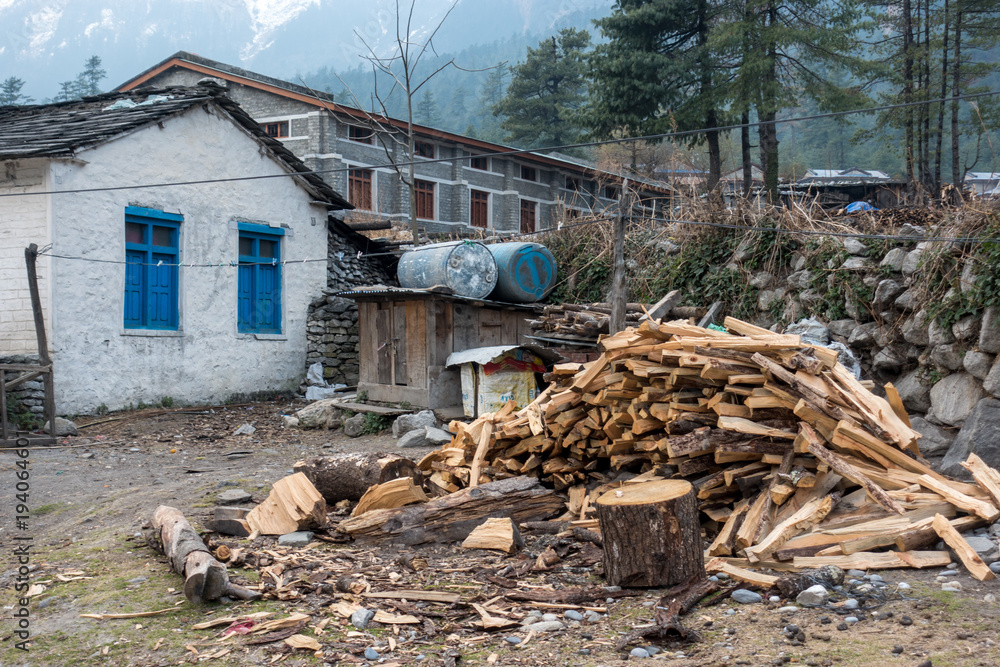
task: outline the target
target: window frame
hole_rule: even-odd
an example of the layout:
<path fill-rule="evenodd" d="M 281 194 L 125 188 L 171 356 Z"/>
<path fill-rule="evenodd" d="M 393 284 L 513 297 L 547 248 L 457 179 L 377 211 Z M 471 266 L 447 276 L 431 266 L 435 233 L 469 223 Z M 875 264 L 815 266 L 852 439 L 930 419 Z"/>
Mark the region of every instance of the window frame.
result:
<path fill-rule="evenodd" d="M 605 199 L 611 200 L 615 200 L 619 199 L 620 195 L 620 190 L 619 186 L 615 185 L 605 185 L 602 189 L 601 197 Z"/>
<path fill-rule="evenodd" d="M 416 219 L 435 220 L 436 206 L 435 198 L 436 192 L 436 182 L 430 181 L 415 179 L 414 184 L 416 204 Z M 421 215 L 427 212 L 427 207 L 429 207 L 430 215 Z"/>
<path fill-rule="evenodd" d="M 470 207 L 469 222 L 470 226 L 479 229 L 485 229 L 489 228 L 490 217 L 489 213 L 490 193 L 486 191 L 474 189 L 470 189 Z M 476 224 L 477 210 L 482 214 L 482 225 Z"/>
<path fill-rule="evenodd" d="M 414 151 L 415 157 L 419 157 L 427 159 L 436 159 L 436 146 L 433 142 L 421 141 L 414 141 Z M 422 149 L 430 148 L 429 154 L 425 153 Z"/>
<path fill-rule="evenodd" d="M 369 145 L 373 144 L 374 130 L 368 127 L 356 125 L 348 125 L 348 140 Z"/>
<path fill-rule="evenodd" d="M 532 182 L 538 182 L 538 170 L 536 167 L 520 164 L 520 180 Z M 525 175 L 530 174 L 530 178 Z"/>
<path fill-rule="evenodd" d="M 283 313 L 282 302 L 282 239 L 285 235 L 285 229 L 255 223 L 239 222 L 237 226 L 237 254 L 238 260 L 236 329 L 239 334 L 281 334 Z M 276 257 L 264 257 L 260 255 L 259 245 L 262 240 L 274 243 Z M 240 246 L 244 238 L 252 241 L 254 254 L 244 255 Z M 270 295 L 270 313 L 260 313 L 260 302 L 265 294 Z M 245 306 L 240 300 L 247 298 L 243 294 L 250 294 L 249 301 Z M 261 260 L 272 259 L 270 264 Z"/>
<path fill-rule="evenodd" d="M 261 128 L 267 136 L 276 139 L 288 138 L 290 135 L 290 121 L 278 121 L 261 123 Z M 273 126 L 277 128 L 277 134 L 271 134 L 269 128 Z"/>
<path fill-rule="evenodd" d="M 481 171 L 490 171 L 490 160 L 489 156 L 477 155 L 470 156 L 470 161 L 469 165 L 471 169 L 475 169 Z M 476 166 L 476 162 L 481 160 L 483 165 L 482 167 Z"/>
<path fill-rule="evenodd" d="M 519 208 L 519 227 L 520 233 L 530 233 L 538 231 L 538 202 L 531 200 L 521 198 Z M 525 219 L 526 207 L 530 207 L 530 228 L 526 228 Z"/>
<path fill-rule="evenodd" d="M 565 189 L 574 192 L 582 192 L 582 183 L 580 177 L 570 176 L 565 176 Z"/>
<path fill-rule="evenodd" d="M 125 251 L 125 272 L 123 284 L 123 328 L 129 330 L 179 331 L 179 285 L 180 233 L 183 216 L 154 209 L 132 206 L 126 206 L 124 215 Z M 170 229 L 170 246 L 158 246 L 153 244 L 153 227 Z M 139 243 L 126 240 L 128 224 L 143 225 L 143 242 Z M 157 313 L 157 294 L 165 297 L 166 304 L 161 300 L 159 305 L 165 306 L 166 313 Z M 137 314 L 129 318 L 129 309 L 134 309 Z"/>
<path fill-rule="evenodd" d="M 374 172 L 372 169 L 357 167 L 359 168 L 349 168 L 348 175 L 348 200 L 357 210 L 370 211 L 374 211 Z M 366 199 L 363 191 L 361 201 L 355 201 L 354 192 L 359 188 L 366 191 Z"/>

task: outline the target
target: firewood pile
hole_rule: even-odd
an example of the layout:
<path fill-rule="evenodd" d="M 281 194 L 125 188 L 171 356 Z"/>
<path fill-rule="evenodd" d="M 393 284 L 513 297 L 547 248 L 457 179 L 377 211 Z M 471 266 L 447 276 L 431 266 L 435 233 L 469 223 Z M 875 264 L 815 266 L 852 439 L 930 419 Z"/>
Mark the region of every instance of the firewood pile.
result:
<path fill-rule="evenodd" d="M 545 305 L 538 319 L 527 320 L 534 336 L 547 340 L 563 342 L 569 344 L 596 344 L 600 335 L 609 333 L 611 309 L 610 304 L 605 303 L 583 304 L 563 304 Z M 648 310 L 642 305 L 637 303 L 629 303 L 626 309 L 626 326 L 638 326 Z M 671 316 L 676 318 L 697 317 L 703 316 L 707 309 L 703 307 L 673 307 L 668 309 Z"/>
<path fill-rule="evenodd" d="M 892 387 L 883 399 L 837 362 L 837 352 L 801 342 L 798 336 L 778 334 L 726 317 L 724 331 L 702 328 L 683 321 L 648 321 L 601 340 L 602 355 L 590 364 L 558 364 L 551 374 L 552 385 L 528 406 L 516 412 L 511 405 L 468 424 L 452 421 L 453 441 L 423 458 L 418 465 L 438 492 L 452 492 L 511 477 L 532 476 L 568 494 L 566 518 L 591 529 L 598 522 L 588 516 L 598 496 L 621 485 L 666 478 L 685 479 L 695 487 L 702 526 L 708 541 L 709 569 L 769 587 L 776 578 L 745 569 L 765 567 L 784 571 L 830 564 L 846 568 L 930 567 L 948 564 L 948 552 L 928 551 L 942 538 L 958 553 L 975 577 L 993 577 L 959 533 L 995 521 L 1000 515 L 1000 474 L 972 456 L 966 465 L 977 481 L 963 484 L 938 474 L 919 456 L 918 437 Z"/>

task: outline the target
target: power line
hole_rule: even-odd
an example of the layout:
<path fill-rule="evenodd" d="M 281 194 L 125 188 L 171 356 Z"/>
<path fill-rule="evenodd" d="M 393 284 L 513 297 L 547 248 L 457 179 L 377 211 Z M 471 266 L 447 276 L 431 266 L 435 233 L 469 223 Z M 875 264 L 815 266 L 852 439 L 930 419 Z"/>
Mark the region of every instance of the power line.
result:
<path fill-rule="evenodd" d="M 477 153 L 474 157 L 506 157 L 531 154 L 543 154 L 551 152 L 641 141 L 653 141 L 697 135 L 712 131 L 724 132 L 744 128 L 749 128 L 875 112 L 953 101 L 974 99 L 1000 94 L 1000 91 L 988 91 L 934 99 L 892 104 L 845 111 L 831 112 L 749 123 L 728 125 L 626 138 L 619 138 L 531 149 L 514 149 L 489 153 Z M 208 179 L 59 190 L 37 191 L 17 193 L 0 193 L 0 197 L 22 197 L 130 190 L 262 180 L 303 176 L 351 172 L 357 167 L 340 167 L 328 169 L 265 175 Z M 402 162 L 368 165 L 366 169 L 391 169 L 421 164 L 446 163 L 470 159 L 468 155 L 454 157 L 413 160 Z M 583 164 L 576 165 L 583 168 L 603 171 L 598 168 Z"/>

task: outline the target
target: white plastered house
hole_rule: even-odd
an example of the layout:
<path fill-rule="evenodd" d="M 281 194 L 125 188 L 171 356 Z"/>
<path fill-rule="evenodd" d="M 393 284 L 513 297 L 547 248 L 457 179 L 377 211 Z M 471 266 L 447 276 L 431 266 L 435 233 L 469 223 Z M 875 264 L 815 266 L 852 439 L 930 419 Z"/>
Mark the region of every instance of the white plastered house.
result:
<path fill-rule="evenodd" d="M 61 414 L 88 412 L 103 404 L 111 409 L 169 398 L 186 403 L 218 402 L 232 396 L 294 389 L 305 375 L 307 309 L 326 287 L 328 234 L 356 235 L 328 214 L 352 206 L 278 142 L 268 137 L 240 107 L 211 85 L 103 95 L 76 102 L 0 109 L 0 358 L 37 353 L 23 251 L 32 242 L 45 249 L 38 262 L 40 292 L 55 377 L 57 411 Z M 218 179 L 258 177 L 251 181 Z"/>

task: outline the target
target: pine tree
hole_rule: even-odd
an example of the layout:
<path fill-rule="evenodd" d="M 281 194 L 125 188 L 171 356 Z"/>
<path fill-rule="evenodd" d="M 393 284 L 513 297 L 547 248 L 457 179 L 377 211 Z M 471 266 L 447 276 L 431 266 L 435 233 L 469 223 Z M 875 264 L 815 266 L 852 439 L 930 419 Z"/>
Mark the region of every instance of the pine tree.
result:
<path fill-rule="evenodd" d="M 101 94 L 100 83 L 106 76 L 106 70 L 102 68 L 102 62 L 99 56 L 93 54 L 85 63 L 84 69 L 77 77 L 77 83 L 80 96 L 87 96 L 96 95 Z"/>
<path fill-rule="evenodd" d="M 11 105 L 22 105 L 32 103 L 33 99 L 20 93 L 25 82 L 21 79 L 11 75 L 0 84 L 0 106 Z"/>
<path fill-rule="evenodd" d="M 586 31 L 574 29 L 562 29 L 558 36 L 545 40 L 536 48 L 529 48 L 526 59 L 512 68 L 512 80 L 503 99 L 493 107 L 494 114 L 504 117 L 500 125 L 506 132 L 506 140 L 516 146 L 527 148 L 547 146 L 560 146 L 579 142 L 582 135 L 582 123 L 581 110 L 587 102 L 587 88 L 585 51 L 590 45 L 590 35 Z"/>
<path fill-rule="evenodd" d="M 494 112 L 494 110 L 503 98 L 505 94 L 507 85 L 505 78 L 509 73 L 509 69 L 505 67 L 498 67 L 490 70 L 480 92 L 479 99 L 479 109 L 475 117 L 475 125 L 479 128 L 478 137 L 486 141 L 497 143 L 503 141 L 504 132 L 501 126 L 503 116 Z"/>
<path fill-rule="evenodd" d="M 438 109 L 437 104 L 432 92 L 428 91 L 422 97 L 418 103 L 415 110 L 415 116 L 418 122 L 426 126 L 437 127 L 441 126 L 441 117 Z"/>

